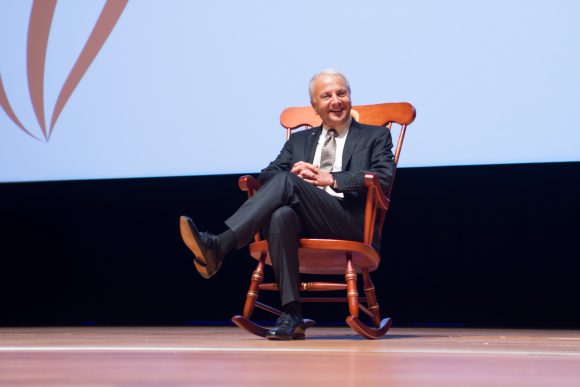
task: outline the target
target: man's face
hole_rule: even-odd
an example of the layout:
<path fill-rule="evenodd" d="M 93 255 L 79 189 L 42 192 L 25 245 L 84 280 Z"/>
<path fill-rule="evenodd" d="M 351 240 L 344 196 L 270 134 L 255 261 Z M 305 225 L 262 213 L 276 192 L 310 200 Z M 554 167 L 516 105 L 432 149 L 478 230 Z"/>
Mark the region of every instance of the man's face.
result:
<path fill-rule="evenodd" d="M 313 81 L 312 98 L 311 103 L 316 112 L 321 118 L 324 125 L 331 128 L 339 127 L 347 122 L 350 117 L 351 106 L 350 94 L 342 77 L 335 75 L 321 75 Z"/>

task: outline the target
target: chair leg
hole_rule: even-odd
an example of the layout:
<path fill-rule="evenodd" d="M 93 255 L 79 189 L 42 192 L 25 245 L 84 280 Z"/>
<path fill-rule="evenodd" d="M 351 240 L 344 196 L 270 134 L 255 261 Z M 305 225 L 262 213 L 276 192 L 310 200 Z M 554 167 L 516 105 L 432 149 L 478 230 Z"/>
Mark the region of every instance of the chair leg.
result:
<path fill-rule="evenodd" d="M 346 320 L 347 324 L 356 332 L 360 335 L 368 339 L 376 339 L 384 336 L 392 325 L 392 321 L 390 318 L 386 318 L 379 322 L 380 317 L 377 318 L 378 312 L 378 304 L 375 292 L 367 272 L 367 278 L 363 278 L 368 302 L 371 307 L 369 307 L 374 315 L 373 321 L 377 326 L 377 328 L 373 328 L 368 326 L 359 319 L 358 314 L 359 309 L 358 304 L 358 293 L 356 284 L 357 278 L 356 272 L 352 264 L 351 254 L 347 254 L 347 266 L 346 271 L 347 293 L 350 315 Z M 368 297 L 369 292 L 374 299 L 369 300 Z M 372 309 L 372 301 L 377 308 Z M 372 288 L 372 292 L 366 290 Z M 367 286 L 370 282 L 371 286 Z"/>
<path fill-rule="evenodd" d="M 264 259 L 260 259 L 258 263 L 256 268 L 253 273 L 251 279 L 250 287 L 247 293 L 247 296 L 243 312 L 243 317 L 250 318 L 253 312 L 259 293 L 259 285 L 263 282 L 264 276 Z"/>
<path fill-rule="evenodd" d="M 364 269 L 363 268 L 362 273 L 363 277 L 364 289 L 367 299 L 367 303 L 369 311 L 373 314 L 372 320 L 376 327 L 380 327 L 380 311 L 379 306 L 376 295 L 375 289 L 370 277 L 368 270 Z"/>
<path fill-rule="evenodd" d="M 358 300 L 357 279 L 357 275 L 356 271 L 353 266 L 352 261 L 352 257 L 351 253 L 347 253 L 347 261 L 345 278 L 347 286 L 347 295 L 349 310 L 351 316 L 358 317 L 359 311 Z"/>
<path fill-rule="evenodd" d="M 252 322 L 250 318 L 253 313 L 259 294 L 259 286 L 262 282 L 264 277 L 264 270 L 265 256 L 260 259 L 260 260 L 252 275 L 250 286 L 249 290 L 248 290 L 243 312 L 243 316 L 238 315 L 234 316 L 231 320 L 234 324 L 247 331 L 258 336 L 265 337 L 268 331 L 268 329 Z"/>

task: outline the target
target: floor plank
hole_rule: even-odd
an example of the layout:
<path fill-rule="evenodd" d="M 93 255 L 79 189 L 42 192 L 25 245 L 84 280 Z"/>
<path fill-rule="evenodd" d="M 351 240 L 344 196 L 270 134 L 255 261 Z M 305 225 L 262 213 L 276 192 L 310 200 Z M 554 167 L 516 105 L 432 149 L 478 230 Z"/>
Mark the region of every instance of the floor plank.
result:
<path fill-rule="evenodd" d="M 276 386 L 375 386 L 580 386 L 580 331 L 505 330 L 438 328 L 427 329 L 393 328 L 384 339 L 371 341 L 360 338 L 347 328 L 310 328 L 306 341 L 272 342 L 250 335 L 236 327 L 87 327 L 19 328 L 0 328 L 0 386 L 219 386 L 272 384 Z"/>

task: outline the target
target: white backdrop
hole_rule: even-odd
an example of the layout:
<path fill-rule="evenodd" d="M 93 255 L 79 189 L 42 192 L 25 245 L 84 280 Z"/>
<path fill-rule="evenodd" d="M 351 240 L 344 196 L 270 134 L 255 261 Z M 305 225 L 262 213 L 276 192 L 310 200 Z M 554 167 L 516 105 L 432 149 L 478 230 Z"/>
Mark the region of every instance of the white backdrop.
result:
<path fill-rule="evenodd" d="M 308 104 L 307 84 L 312 74 L 324 68 L 337 68 L 350 78 L 354 105 L 403 100 L 414 104 L 419 115 L 409 131 L 400 166 L 429 166 L 567 161 L 580 161 L 580 130 L 575 114 L 580 103 L 580 2 L 572 0 L 509 0 L 307 1 L 246 0 L 242 1 L 130 0 L 109 37 L 66 104 L 48 141 L 43 137 L 33 110 L 27 84 L 27 37 L 32 0 L 4 0 L 0 2 L 0 75 L 10 104 L 23 125 L 40 140 L 25 134 L 0 108 L 0 182 L 47 180 L 215 174 L 257 172 L 276 156 L 285 139 L 278 121 L 282 108 Z M 44 82 L 44 106 L 48 123 L 58 95 L 106 1 L 60 1 L 56 7 L 48 41 Z"/>

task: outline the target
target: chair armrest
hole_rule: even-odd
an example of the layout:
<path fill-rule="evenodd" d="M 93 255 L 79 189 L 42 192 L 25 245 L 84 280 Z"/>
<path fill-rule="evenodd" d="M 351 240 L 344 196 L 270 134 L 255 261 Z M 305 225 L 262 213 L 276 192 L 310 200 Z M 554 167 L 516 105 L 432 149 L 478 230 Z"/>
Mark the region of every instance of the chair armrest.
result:
<path fill-rule="evenodd" d="M 374 173 L 367 173 L 364 177 L 364 184 L 367 189 L 367 196 L 365 208 L 364 231 L 364 243 L 371 245 L 375 234 L 375 228 L 377 217 L 377 212 L 380 212 L 379 217 L 379 235 L 382 230 L 382 223 L 384 220 L 384 216 L 389 206 L 390 200 L 385 195 L 380 184 L 379 178 Z"/>
<path fill-rule="evenodd" d="M 371 173 L 367 173 L 364 177 L 364 184 L 368 191 L 367 196 L 369 195 L 371 190 L 373 191 L 374 200 L 376 200 L 377 206 L 382 209 L 386 210 L 389 208 L 390 200 L 384 193 L 380 184 L 379 179 L 375 174 Z"/>
<path fill-rule="evenodd" d="M 238 183 L 240 190 L 248 192 L 248 196 L 252 196 L 254 192 L 258 190 L 261 186 L 260 182 L 257 179 L 250 175 L 244 175 L 239 178 Z"/>

